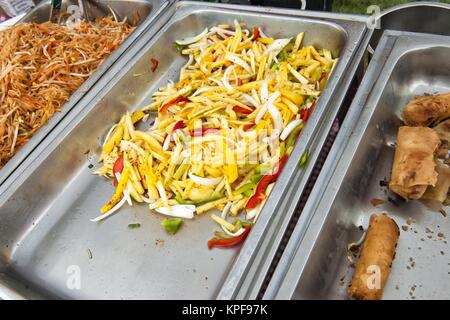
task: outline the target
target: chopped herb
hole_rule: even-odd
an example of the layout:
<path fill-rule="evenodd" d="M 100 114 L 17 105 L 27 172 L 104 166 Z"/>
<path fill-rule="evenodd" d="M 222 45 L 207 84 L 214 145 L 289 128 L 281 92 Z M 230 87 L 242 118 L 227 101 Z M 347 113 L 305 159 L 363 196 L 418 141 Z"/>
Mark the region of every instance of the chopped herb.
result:
<path fill-rule="evenodd" d="M 181 226 L 183 222 L 182 219 L 178 218 L 168 218 L 170 219 L 165 219 L 161 222 L 161 226 L 164 227 L 164 228 L 168 234 L 173 235 L 178 231 Z"/>
<path fill-rule="evenodd" d="M 299 160 L 299 165 L 301 168 L 305 167 L 308 161 L 309 155 L 309 154 L 308 150 L 306 150 L 301 157 L 300 162 Z"/>
<path fill-rule="evenodd" d="M 131 223 L 133 224 L 128 224 L 128 228 L 133 229 L 138 228 L 142 225 L 139 223 Z"/>
<path fill-rule="evenodd" d="M 95 166 L 93 164 L 89 164 L 88 167 L 90 169 L 91 169 Z"/>

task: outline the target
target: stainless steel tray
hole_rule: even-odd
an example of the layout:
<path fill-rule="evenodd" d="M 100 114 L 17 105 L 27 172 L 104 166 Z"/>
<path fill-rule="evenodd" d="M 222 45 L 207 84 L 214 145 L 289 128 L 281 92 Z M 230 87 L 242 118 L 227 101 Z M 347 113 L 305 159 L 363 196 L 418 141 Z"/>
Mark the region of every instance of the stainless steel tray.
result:
<path fill-rule="evenodd" d="M 386 31 L 381 39 L 361 85 L 350 108 L 348 115 L 313 190 L 303 211 L 313 212 L 312 219 L 302 214 L 263 298 L 292 299 L 346 299 L 346 291 L 353 272 L 347 260 L 347 244 L 356 241 L 362 234 L 358 226 L 367 227 L 369 216 L 373 213 L 387 212 L 394 218 L 399 226 L 408 226 L 408 232 L 402 229 L 392 270 L 384 294 L 384 299 L 447 299 L 450 293 L 450 284 L 447 280 L 450 272 L 449 259 L 450 252 L 447 240 L 437 235 L 441 232 L 448 237 L 450 230 L 450 220 L 434 209 L 430 209 L 419 201 L 387 203 L 375 208 L 369 201 L 374 198 L 387 200 L 386 187 L 380 187 L 380 181 L 390 177 L 397 131 L 402 122 L 400 116 L 402 108 L 414 95 L 450 91 L 450 37 L 391 31 Z M 407 222 L 409 218 L 416 220 L 410 226 Z"/>
<path fill-rule="evenodd" d="M 270 258 L 272 242 L 280 239 L 277 231 L 284 227 L 295 208 L 294 204 L 300 194 L 333 121 L 355 69 L 354 59 L 361 56 L 365 48 L 359 44 L 366 39 L 365 20 L 357 17 L 307 12 L 238 6 L 216 5 L 183 1 L 169 8 L 164 14 L 172 17 L 168 21 L 164 18 L 158 19 L 129 50 L 113 70 L 99 80 L 96 92 L 92 90 L 79 102 L 84 106 L 80 113 L 69 113 L 10 178 L 6 186 L 0 186 L 0 269 L 0 285 L 9 289 L 0 290 L 0 295 L 8 296 L 12 293 L 26 297 L 35 296 L 69 298 L 189 298 L 235 298 L 240 289 L 246 287 L 243 280 L 257 253 L 264 249 L 264 256 L 259 262 Z M 208 250 L 206 244 L 215 225 L 208 217 L 200 217 L 187 223 L 175 236 L 167 236 L 159 225 L 161 217 L 149 212 L 146 206 L 136 205 L 122 209 L 120 213 L 102 223 L 96 224 L 89 221 L 98 211 L 103 202 L 109 198 L 113 189 L 111 183 L 94 176 L 88 166 L 95 163 L 100 150 L 99 143 L 113 123 L 125 112 L 147 104 L 151 93 L 170 79 L 176 79 L 185 60 L 172 46 L 174 40 L 200 31 L 219 22 L 230 23 L 236 18 L 246 21 L 249 26 L 258 25 L 271 34 L 278 37 L 295 35 L 300 31 L 306 31 L 304 43 L 332 49 L 333 54 L 339 54 L 340 60 L 308 123 L 258 220 L 243 247 L 230 250 Z M 70 271 L 80 270 L 81 290 L 70 290 L 66 285 Z M 297 164 L 305 149 L 310 149 L 310 164 L 303 170 L 298 169 Z M 153 56 L 159 60 L 158 72 L 149 72 L 149 61 Z M 129 230 L 126 225 L 138 221 L 143 225 L 140 229 Z M 261 267 L 252 277 L 265 270 Z"/>
<path fill-rule="evenodd" d="M 98 68 L 71 96 L 69 100 L 64 104 L 60 112 L 54 114 L 49 120 L 46 125 L 39 129 L 36 133 L 16 154 L 4 167 L 0 169 L 0 185 L 4 182 L 9 175 L 17 168 L 32 151 L 65 116 L 67 114 L 73 110 L 77 109 L 76 104 L 94 85 L 98 80 L 140 35 L 172 0 L 129 0 L 125 1 L 115 0 L 110 0 L 100 1 L 91 0 L 85 2 L 87 7 L 86 11 L 89 15 L 89 19 L 93 19 L 100 16 L 111 15 L 110 8 L 114 11 L 118 18 L 122 19 L 127 17 L 129 22 L 136 23 L 137 27 L 127 38 Z M 43 22 L 48 21 L 51 5 L 49 0 L 42 2 L 20 20 L 19 22 Z M 67 6 L 79 3 L 75 0 L 64 0 L 62 3 L 61 12 L 65 12 Z"/>

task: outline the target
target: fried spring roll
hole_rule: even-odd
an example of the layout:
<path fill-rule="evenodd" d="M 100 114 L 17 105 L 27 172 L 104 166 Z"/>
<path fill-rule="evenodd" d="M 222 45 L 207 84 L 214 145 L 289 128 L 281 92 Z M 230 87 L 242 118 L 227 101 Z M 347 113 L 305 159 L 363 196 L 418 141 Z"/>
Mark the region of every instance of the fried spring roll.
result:
<path fill-rule="evenodd" d="M 396 247 L 400 232 L 398 227 L 394 220 L 384 214 L 379 215 L 373 214 L 371 217 L 365 241 L 351 282 L 348 288 L 348 295 L 351 300 L 378 300 L 382 299 L 383 291 L 389 275 L 395 255 Z"/>
<path fill-rule="evenodd" d="M 438 179 L 436 185 L 433 187 L 429 186 L 426 191 L 422 197 L 422 199 L 436 200 L 442 203 L 447 199 L 447 195 L 450 185 L 450 168 L 446 165 L 438 161 L 436 168 L 438 175 Z"/>
<path fill-rule="evenodd" d="M 424 96 L 416 97 L 403 108 L 403 119 L 406 124 L 412 126 L 429 126 L 450 117 L 450 93 L 431 96 Z"/>
<path fill-rule="evenodd" d="M 441 144 L 439 149 L 438 156 L 441 158 L 447 158 L 449 148 L 450 144 L 450 119 L 449 119 L 440 123 L 436 126 L 433 128 L 436 132 L 441 140 Z"/>
<path fill-rule="evenodd" d="M 429 186 L 435 186 L 437 181 L 437 174 L 435 167 L 434 155 L 440 144 L 440 140 L 438 135 L 433 129 L 424 127 L 409 127 L 403 126 L 399 128 L 397 139 L 397 144 L 392 171 L 391 180 L 389 185 L 390 189 L 404 198 L 413 200 L 421 198 Z"/>

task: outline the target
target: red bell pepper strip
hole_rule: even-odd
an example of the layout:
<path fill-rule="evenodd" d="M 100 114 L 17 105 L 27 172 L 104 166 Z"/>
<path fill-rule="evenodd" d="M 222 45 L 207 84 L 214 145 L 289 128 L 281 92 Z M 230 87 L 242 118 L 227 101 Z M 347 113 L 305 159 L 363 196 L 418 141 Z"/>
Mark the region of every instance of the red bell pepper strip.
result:
<path fill-rule="evenodd" d="M 237 113 L 241 113 L 247 115 L 252 113 L 254 111 L 240 106 L 237 106 L 237 105 L 233 107 L 232 110 Z"/>
<path fill-rule="evenodd" d="M 277 171 L 272 175 L 266 175 L 262 177 L 257 186 L 254 195 L 250 197 L 246 205 L 246 209 L 250 209 L 254 208 L 265 199 L 265 192 L 269 184 L 276 181 L 276 180 L 282 171 L 288 159 L 288 155 L 285 154 L 280 158 Z"/>
<path fill-rule="evenodd" d="M 268 185 L 272 182 L 274 176 L 270 175 L 266 175 L 261 178 L 261 179 L 258 184 L 255 191 L 254 195 L 250 197 L 246 205 L 246 209 L 250 209 L 254 208 L 265 199 L 265 189 L 266 191 Z"/>
<path fill-rule="evenodd" d="M 117 187 L 118 183 L 116 176 L 116 173 L 122 173 L 124 166 L 124 157 L 123 153 L 121 153 L 115 162 L 113 166 L 114 184 L 115 187 Z"/>
<path fill-rule="evenodd" d="M 179 96 L 171 100 L 165 104 L 160 108 L 159 112 L 163 114 L 167 111 L 170 106 L 180 103 L 187 102 L 188 100 L 189 99 L 183 96 Z"/>
<path fill-rule="evenodd" d="M 232 247 L 241 243 L 247 236 L 251 229 L 251 225 L 247 227 L 246 227 L 243 233 L 239 236 L 228 239 L 213 238 L 208 241 L 207 246 L 208 244 L 208 249 L 211 249 L 215 247 L 222 248 L 227 248 Z"/>
<path fill-rule="evenodd" d="M 326 72 L 322 72 L 322 73 L 318 81 L 320 82 L 324 79 L 327 74 Z"/>
<path fill-rule="evenodd" d="M 174 132 L 179 129 L 183 129 L 185 127 L 184 122 L 183 120 L 180 120 L 176 122 L 172 130 L 172 132 Z"/>
<path fill-rule="evenodd" d="M 157 59 L 153 58 L 151 58 L 151 71 L 154 72 L 155 72 L 159 64 L 159 61 Z"/>
<path fill-rule="evenodd" d="M 255 41 L 260 37 L 260 32 L 259 28 L 255 27 L 253 29 L 253 35 L 252 40 Z"/>
<path fill-rule="evenodd" d="M 203 128 L 202 126 L 201 132 L 198 130 L 190 131 L 191 138 L 192 137 L 198 137 L 203 136 L 210 131 L 218 131 L 221 129 L 216 127 L 210 128 Z"/>
<path fill-rule="evenodd" d="M 247 131 L 254 127 L 256 125 L 253 123 L 251 124 L 245 125 L 243 128 L 244 131 Z"/>
<path fill-rule="evenodd" d="M 185 121 L 180 120 L 176 122 L 172 130 L 172 132 L 174 132 L 179 129 L 183 129 L 185 127 L 184 122 Z M 163 139 L 163 145 L 165 141 L 168 136 L 168 135 L 166 132 Z M 172 135 L 171 137 L 171 141 L 175 141 Z"/>
<path fill-rule="evenodd" d="M 314 100 L 309 108 L 306 109 L 301 112 L 301 119 L 302 119 L 304 123 L 306 123 L 310 116 L 316 104 L 316 100 Z"/>

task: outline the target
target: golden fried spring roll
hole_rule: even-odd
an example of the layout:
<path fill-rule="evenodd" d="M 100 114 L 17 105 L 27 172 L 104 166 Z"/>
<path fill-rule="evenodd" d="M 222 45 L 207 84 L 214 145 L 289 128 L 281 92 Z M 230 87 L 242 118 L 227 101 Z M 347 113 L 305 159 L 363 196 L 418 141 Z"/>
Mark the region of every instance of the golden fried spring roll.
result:
<path fill-rule="evenodd" d="M 436 168 L 438 175 L 438 179 L 436 185 L 433 187 L 428 187 L 426 191 L 422 197 L 422 199 L 436 200 L 442 203 L 447 199 L 447 195 L 450 185 L 450 168 L 446 165 L 438 161 Z"/>
<path fill-rule="evenodd" d="M 378 300 L 382 299 L 383 291 L 389 275 L 395 255 L 395 252 L 399 235 L 399 229 L 395 221 L 385 214 L 378 215 L 374 214 L 371 217 L 365 241 L 351 282 L 348 288 L 348 295 L 351 300 Z"/>
<path fill-rule="evenodd" d="M 437 95 L 416 97 L 403 108 L 403 119 L 406 124 L 412 126 L 429 126 L 450 117 L 450 93 Z"/>
<path fill-rule="evenodd" d="M 389 185 L 390 189 L 401 196 L 406 199 L 419 199 L 424 193 L 429 186 L 435 186 L 437 181 L 437 174 L 435 167 L 434 155 L 440 144 L 440 140 L 438 135 L 433 129 L 424 127 L 409 127 L 403 126 L 398 129 L 397 143 L 392 171 L 390 184 Z"/>
<path fill-rule="evenodd" d="M 438 156 L 441 158 L 447 158 L 449 148 L 450 144 L 450 119 L 449 119 L 440 123 L 436 126 L 433 128 L 436 132 L 441 140 L 441 144 L 438 152 Z"/>

